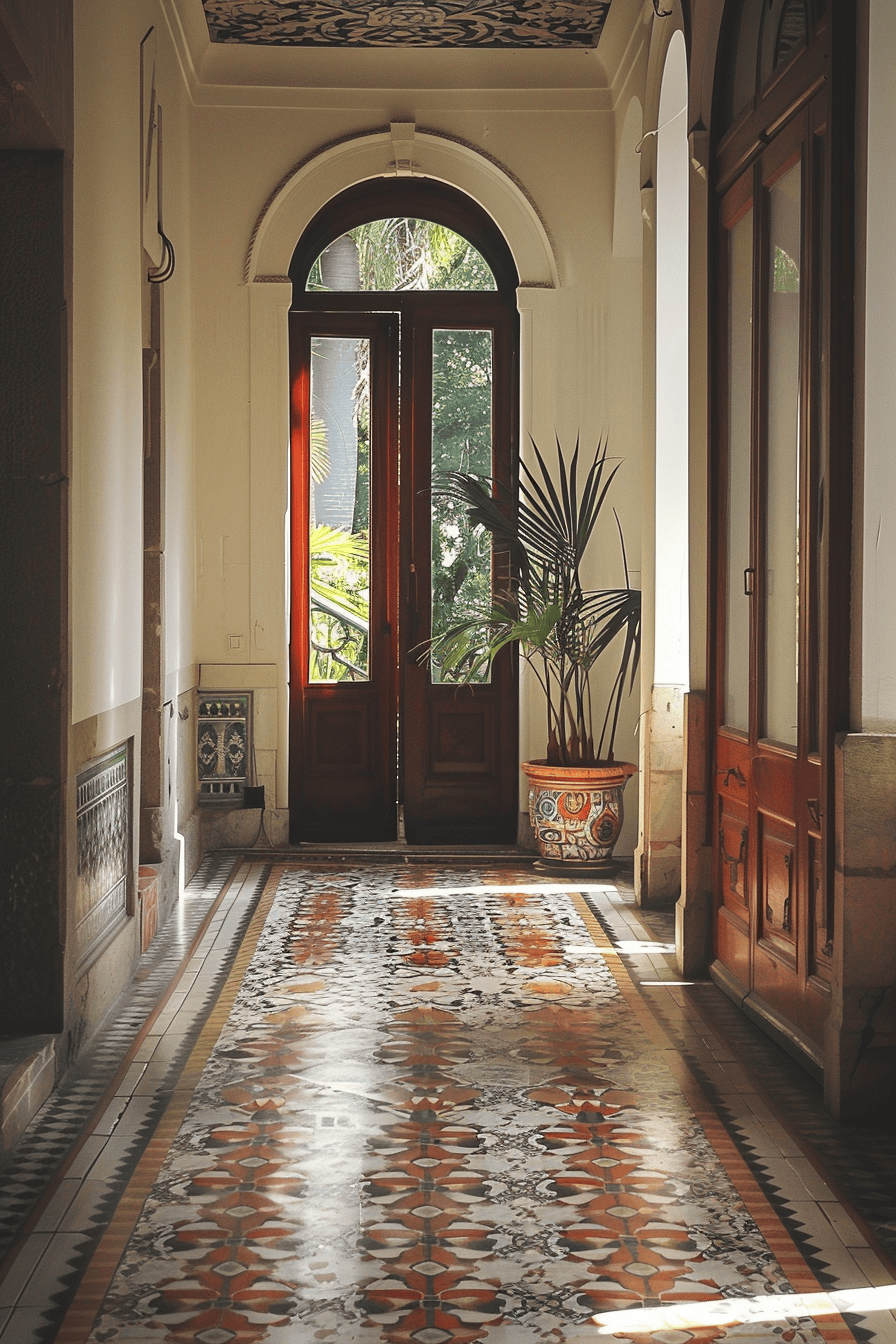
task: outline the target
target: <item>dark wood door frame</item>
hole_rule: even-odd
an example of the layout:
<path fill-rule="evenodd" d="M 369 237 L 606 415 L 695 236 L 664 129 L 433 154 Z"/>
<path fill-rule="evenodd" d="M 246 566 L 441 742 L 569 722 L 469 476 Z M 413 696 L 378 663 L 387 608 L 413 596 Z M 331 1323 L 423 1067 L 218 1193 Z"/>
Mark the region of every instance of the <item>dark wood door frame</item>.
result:
<path fill-rule="evenodd" d="M 405 328 L 414 389 L 413 415 L 402 422 L 403 460 L 410 468 L 402 472 L 402 510 L 408 525 L 402 528 L 402 574 L 406 576 L 407 598 L 400 639 L 402 727 L 401 786 L 406 836 L 411 843 L 515 841 L 518 817 L 518 681 L 516 652 L 508 647 L 496 658 L 489 684 L 472 686 L 435 684 L 420 651 L 430 636 L 431 546 L 432 334 L 435 329 L 490 329 L 493 333 L 493 476 L 515 496 L 517 477 L 517 413 L 518 317 L 497 294 L 457 295 L 421 295 Z"/>
<path fill-rule="evenodd" d="M 390 294 L 307 294 L 303 311 L 290 313 L 292 416 L 292 535 L 300 539 L 310 514 L 307 464 L 310 335 L 344 333 L 371 337 L 377 370 L 372 391 L 376 429 L 370 450 L 379 465 L 371 508 L 372 556 L 378 605 L 370 612 L 371 678 L 366 682 L 309 685 L 306 674 L 309 652 L 305 598 L 308 591 L 307 549 L 294 541 L 292 559 L 290 735 L 290 839 L 387 840 L 396 837 L 396 798 L 404 804 L 406 835 L 410 843 L 512 842 L 516 837 L 519 787 L 517 663 L 509 648 L 496 660 L 490 684 L 470 687 L 434 684 L 420 652 L 429 635 L 432 333 L 434 329 L 489 329 L 495 334 L 492 409 L 493 473 L 515 494 L 518 450 L 518 314 L 505 297 L 495 292 Z"/>

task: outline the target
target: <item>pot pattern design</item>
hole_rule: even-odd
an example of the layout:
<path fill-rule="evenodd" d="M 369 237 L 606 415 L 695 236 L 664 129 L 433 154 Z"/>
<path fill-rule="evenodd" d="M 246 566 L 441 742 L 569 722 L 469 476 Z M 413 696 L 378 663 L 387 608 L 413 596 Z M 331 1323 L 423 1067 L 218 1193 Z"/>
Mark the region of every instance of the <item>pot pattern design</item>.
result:
<path fill-rule="evenodd" d="M 529 776 L 529 816 L 539 851 L 545 860 L 610 867 L 614 849 L 619 837 L 624 816 L 623 793 L 628 777 L 634 767 L 621 766 L 607 782 L 601 785 L 587 785 L 574 778 L 568 783 L 558 782 L 553 787 L 542 778 L 549 771 L 534 768 L 539 763 L 525 763 L 523 768 Z M 586 772 L 578 771 L 580 777 Z"/>

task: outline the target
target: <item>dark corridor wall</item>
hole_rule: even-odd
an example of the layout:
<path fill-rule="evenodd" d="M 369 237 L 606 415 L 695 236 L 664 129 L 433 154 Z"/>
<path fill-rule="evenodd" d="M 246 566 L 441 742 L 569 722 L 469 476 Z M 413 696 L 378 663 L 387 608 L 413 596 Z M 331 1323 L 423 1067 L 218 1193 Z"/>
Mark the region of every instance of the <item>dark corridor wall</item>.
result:
<path fill-rule="evenodd" d="M 66 584 L 67 448 L 64 427 L 64 162 L 62 152 L 20 152 L 0 151 L 0 568 L 0 625 L 4 640 L 2 702 L 4 707 L 3 766 L 0 775 L 0 1033 L 57 1031 L 61 1026 L 62 994 L 60 907 L 62 888 L 62 824 L 65 783 Z"/>
<path fill-rule="evenodd" d="M 0 681 L 4 743 L 0 768 L 0 1036 L 60 1031 L 64 1018 L 65 847 L 68 717 L 68 361 L 67 357 L 70 161 L 72 114 L 72 17 L 70 0 L 0 1 L 0 567 L 0 627 L 3 633 Z"/>

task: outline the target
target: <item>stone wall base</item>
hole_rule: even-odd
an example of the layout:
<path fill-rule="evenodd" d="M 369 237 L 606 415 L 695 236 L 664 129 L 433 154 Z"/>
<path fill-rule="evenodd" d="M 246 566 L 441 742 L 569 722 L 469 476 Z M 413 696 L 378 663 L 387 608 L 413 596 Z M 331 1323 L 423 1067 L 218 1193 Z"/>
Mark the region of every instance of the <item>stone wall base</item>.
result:
<path fill-rule="evenodd" d="M 645 716 L 641 755 L 642 807 L 641 839 L 635 865 L 637 900 L 644 907 L 671 905 L 681 893 L 682 843 L 682 781 L 684 754 L 684 728 L 685 692 L 680 685 L 655 685 L 652 692 L 650 712 Z"/>
<path fill-rule="evenodd" d="M 841 1120 L 875 1122 L 892 1117 L 896 1094 L 896 816 L 896 734 L 842 734 L 837 740 L 835 756 L 835 850 L 832 1006 L 825 1033 L 825 1100 L 832 1113 Z"/>

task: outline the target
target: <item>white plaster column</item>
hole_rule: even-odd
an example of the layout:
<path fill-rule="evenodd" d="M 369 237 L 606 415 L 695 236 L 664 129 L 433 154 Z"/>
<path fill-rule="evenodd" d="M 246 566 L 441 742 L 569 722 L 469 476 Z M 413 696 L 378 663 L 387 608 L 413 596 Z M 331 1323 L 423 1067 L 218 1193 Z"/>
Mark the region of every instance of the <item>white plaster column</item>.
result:
<path fill-rule="evenodd" d="M 889 365 L 896 332 L 896 275 L 891 264 L 893 194 L 896 189 L 896 164 L 891 151 L 896 125 L 896 89 L 892 77 L 892 59 L 896 44 L 896 8 L 887 0 L 867 0 L 860 8 L 860 24 L 867 22 L 867 65 L 860 61 L 860 79 L 867 78 L 867 124 L 859 138 L 859 320 L 857 334 L 857 442 L 859 446 L 854 553 L 852 614 L 853 630 L 851 720 L 864 731 L 840 735 L 835 750 L 835 831 L 832 1006 L 825 1031 L 825 1100 L 831 1112 L 842 1120 L 855 1120 L 870 1112 L 891 1114 L 896 1087 L 896 717 L 896 631 L 891 612 L 893 586 L 896 581 L 896 491 L 892 468 L 892 428 L 896 407 L 896 388 Z"/>

